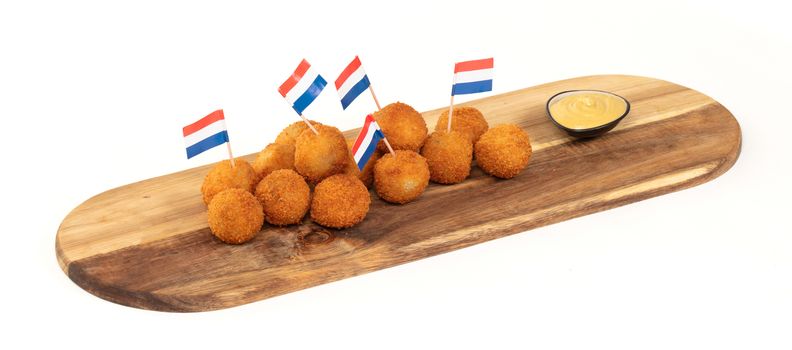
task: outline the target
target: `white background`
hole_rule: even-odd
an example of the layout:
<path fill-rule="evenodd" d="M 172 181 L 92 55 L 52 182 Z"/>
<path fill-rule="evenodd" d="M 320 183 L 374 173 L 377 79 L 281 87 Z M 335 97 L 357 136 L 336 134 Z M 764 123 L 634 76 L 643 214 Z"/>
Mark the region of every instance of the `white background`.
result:
<path fill-rule="evenodd" d="M 0 112 L 2 116 L 2 208 L 0 348 L 58 347 L 65 348 L 128 348 L 177 346 L 181 348 L 394 348 L 435 347 L 577 349 L 789 349 L 792 345 L 792 232 L 789 225 L 792 52 L 792 27 L 782 1 L 688 3 L 683 1 L 477 2 L 390 1 L 333 2 L 281 1 L 277 3 L 200 2 L 4 1 L 0 5 Z M 187 161 L 180 128 L 217 108 L 224 108 L 236 154 L 256 153 L 296 116 L 275 90 L 304 56 L 331 82 L 354 55 L 358 53 L 383 103 L 402 100 L 423 111 L 447 104 L 453 62 L 492 56 L 496 58 L 495 94 L 580 75 L 619 73 L 658 77 L 702 91 L 724 104 L 741 122 L 744 143 L 740 159 L 726 175 L 699 187 L 501 239 L 432 258 L 223 311 L 193 314 L 172 314 L 138 310 L 103 301 L 80 289 L 61 272 L 55 259 L 54 238 L 59 223 L 69 211 L 90 196 L 127 183 L 212 162 L 225 156 L 221 147 Z M 343 112 L 331 86 L 307 111 L 308 116 L 343 129 L 357 127 L 374 104 L 365 96 Z"/>

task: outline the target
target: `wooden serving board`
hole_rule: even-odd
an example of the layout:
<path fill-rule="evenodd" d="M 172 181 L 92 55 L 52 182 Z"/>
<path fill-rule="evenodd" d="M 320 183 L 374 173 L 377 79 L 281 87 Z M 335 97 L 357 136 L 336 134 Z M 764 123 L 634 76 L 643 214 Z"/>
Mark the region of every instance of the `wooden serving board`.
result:
<path fill-rule="evenodd" d="M 79 286 L 103 299 L 138 308 L 165 311 L 205 311 L 231 307 L 424 258 L 527 230 L 705 183 L 728 170 L 738 158 L 741 144 L 740 126 L 729 111 L 714 100 L 694 90 L 660 80 L 634 76 L 606 75 L 569 79 L 489 97 L 463 104 L 478 107 L 492 125 L 515 122 L 529 133 L 534 152 L 529 166 L 515 179 L 501 180 L 485 175 L 475 166 L 468 180 L 453 186 L 431 184 L 418 200 L 402 206 L 386 204 L 372 190 L 372 204 L 366 220 L 351 229 L 333 230 L 314 225 L 307 217 L 302 225 L 279 228 L 266 225 L 253 241 L 239 246 L 226 245 L 214 238 L 207 227 L 206 208 L 201 199 L 200 187 L 209 165 L 126 185 L 97 195 L 74 209 L 62 222 L 56 238 L 57 257 L 62 270 Z M 597 139 L 575 141 L 554 126 L 546 115 L 545 103 L 554 93 L 572 89 L 597 89 L 615 92 L 631 101 L 632 111 L 615 129 Z M 423 113 L 431 131 L 442 109 Z M 349 130 L 345 136 L 354 137 L 358 130 Z"/>

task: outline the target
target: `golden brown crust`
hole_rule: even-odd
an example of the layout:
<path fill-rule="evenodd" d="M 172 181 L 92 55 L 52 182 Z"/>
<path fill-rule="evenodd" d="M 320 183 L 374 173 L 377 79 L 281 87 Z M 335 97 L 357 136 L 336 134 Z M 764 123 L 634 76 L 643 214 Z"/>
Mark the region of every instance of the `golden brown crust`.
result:
<path fill-rule="evenodd" d="M 349 160 L 345 169 L 344 173 L 358 177 L 364 184 L 367 188 L 371 188 L 373 181 L 373 171 L 374 165 L 379 158 L 381 154 L 379 150 L 376 148 L 370 158 L 362 170 L 359 170 L 351 152 L 352 147 L 356 139 L 347 139 L 347 144 L 350 151 Z"/>
<path fill-rule="evenodd" d="M 526 167 L 530 159 L 532 152 L 529 136 L 522 129 L 515 125 L 511 124 L 506 124 L 494 127 L 482 135 L 480 139 L 475 145 L 475 156 L 478 166 L 486 173 L 496 177 L 508 179 L 516 176 Z"/>
<path fill-rule="evenodd" d="M 284 128 L 275 139 L 275 143 L 282 144 L 286 144 L 294 146 L 297 138 L 302 132 L 309 129 L 305 122 L 301 120 L 293 123 Z M 322 124 L 312 120 L 308 120 L 314 126 Z"/>
<path fill-rule="evenodd" d="M 471 143 L 475 144 L 483 133 L 485 133 L 489 128 L 488 123 L 481 112 L 477 109 L 473 107 L 454 107 L 452 122 L 452 130 L 459 131 L 465 134 L 469 137 Z M 437 122 L 434 131 L 447 130 L 448 110 L 444 110 L 441 114 Z"/>
<path fill-rule="evenodd" d="M 315 125 L 316 128 L 319 133 L 318 136 L 308 129 L 304 130 L 297 138 L 295 146 L 295 151 L 294 164 L 296 171 L 310 182 L 315 184 L 328 177 L 344 171 L 348 161 L 349 152 L 346 145 L 346 142 L 341 132 L 335 127 L 320 125 Z"/>
<path fill-rule="evenodd" d="M 422 146 L 427 135 L 428 131 L 425 121 L 419 112 L 405 103 L 397 102 L 388 105 L 373 114 L 383 133 L 395 150 L 409 150 L 418 152 Z M 386 146 L 383 141 L 379 141 L 378 148 L 383 154 L 388 151 Z"/>
<path fill-rule="evenodd" d="M 311 217 L 314 222 L 320 225 L 333 228 L 344 228 L 354 226 L 363 220 L 368 212 L 371 198 L 367 189 L 357 177 L 346 174 L 338 174 L 326 178 L 315 187 L 311 205 Z"/>
<path fill-rule="evenodd" d="M 257 199 L 247 191 L 236 188 L 232 188 L 223 191 L 214 196 L 208 207 L 208 219 L 209 227 L 214 236 L 226 243 L 233 244 L 239 244 L 244 243 L 252 239 L 260 231 L 263 224 L 264 218 L 263 208 Z"/>
<path fill-rule="evenodd" d="M 256 197 L 262 205 L 267 223 L 275 225 L 282 226 L 300 223 L 307 212 L 310 204 L 310 189 L 304 178 L 294 171 L 290 169 L 280 169 L 272 172 L 257 185 L 255 192 Z"/>
<path fill-rule="evenodd" d="M 208 205 L 213 197 L 218 193 L 229 188 L 239 188 L 252 193 L 259 180 L 259 177 L 251 165 L 246 161 L 240 158 L 235 158 L 235 168 L 232 168 L 230 160 L 225 160 L 218 163 L 212 168 L 206 176 L 201 187 L 204 203 Z"/>
<path fill-rule="evenodd" d="M 271 143 L 264 148 L 257 156 L 256 160 L 252 164 L 252 166 L 258 175 L 262 179 L 275 170 L 284 169 L 294 169 L 294 145 L 285 144 Z"/>
<path fill-rule="evenodd" d="M 389 153 L 383 155 L 377 162 L 374 169 L 374 179 L 376 191 L 383 200 L 393 203 L 403 204 L 411 201 L 418 197 L 423 193 L 429 182 L 430 174 L 427 160 L 415 152 L 404 150 L 398 150 L 395 157 Z"/>
<path fill-rule="evenodd" d="M 469 175 L 472 161 L 473 147 L 469 140 L 468 135 L 457 131 L 453 131 L 448 133 L 444 130 L 436 131 L 429 136 L 421 151 L 422 156 L 426 158 L 429 166 L 430 175 L 430 179 L 435 182 L 443 184 L 454 184 L 464 181 Z"/>

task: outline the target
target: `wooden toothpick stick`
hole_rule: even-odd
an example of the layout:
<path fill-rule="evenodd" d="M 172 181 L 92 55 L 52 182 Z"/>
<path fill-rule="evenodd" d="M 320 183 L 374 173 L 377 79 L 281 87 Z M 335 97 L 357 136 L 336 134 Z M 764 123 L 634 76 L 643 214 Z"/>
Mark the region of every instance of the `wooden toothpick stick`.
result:
<path fill-rule="evenodd" d="M 381 108 L 377 98 L 374 92 L 373 88 L 371 84 L 369 84 L 369 91 L 370 91 L 374 101 L 378 110 L 381 110 Z"/>
<path fill-rule="evenodd" d="M 318 132 L 314 127 L 308 120 L 309 119 L 305 118 L 301 113 L 300 116 L 307 126 L 312 130 L 315 135 L 318 135 Z"/>
<path fill-rule="evenodd" d="M 232 150 L 230 144 L 230 140 L 226 142 L 228 153 L 232 168 L 236 167 L 235 166 L 235 162 L 234 158 L 232 154 Z"/>
<path fill-rule="evenodd" d="M 383 134 L 383 140 L 392 156 L 396 156 L 394 149 L 391 146 L 386 137 L 385 138 Z"/>

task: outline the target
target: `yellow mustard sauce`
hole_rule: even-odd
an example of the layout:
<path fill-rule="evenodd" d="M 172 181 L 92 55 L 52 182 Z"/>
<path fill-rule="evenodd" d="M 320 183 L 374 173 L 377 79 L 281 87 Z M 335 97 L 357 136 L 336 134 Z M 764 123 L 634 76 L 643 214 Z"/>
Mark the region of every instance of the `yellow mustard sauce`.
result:
<path fill-rule="evenodd" d="M 581 92 L 577 93 L 571 93 L 558 99 L 549 106 L 550 113 L 554 120 L 565 127 L 572 129 L 587 129 L 597 127 L 608 123 L 622 116 L 625 112 L 627 108 L 626 102 L 622 99 L 611 94 L 594 92 Z"/>

